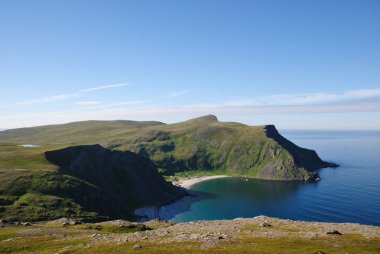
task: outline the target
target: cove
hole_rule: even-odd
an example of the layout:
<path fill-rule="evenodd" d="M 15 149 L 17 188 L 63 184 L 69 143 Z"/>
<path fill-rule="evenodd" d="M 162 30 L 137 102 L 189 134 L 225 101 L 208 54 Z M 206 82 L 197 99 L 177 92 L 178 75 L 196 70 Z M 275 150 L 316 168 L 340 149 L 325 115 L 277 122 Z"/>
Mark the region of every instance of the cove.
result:
<path fill-rule="evenodd" d="M 180 222 L 199 220 L 233 219 L 239 217 L 253 217 L 259 215 L 266 215 L 285 219 L 332 222 L 350 222 L 374 225 L 380 226 L 380 132 L 362 131 L 293 131 L 291 132 L 281 132 L 284 136 L 300 146 L 316 150 L 323 160 L 338 162 L 341 166 L 337 168 L 327 168 L 319 171 L 322 181 L 313 183 L 297 182 L 271 181 L 234 177 L 209 180 L 194 185 L 189 189 L 197 197 L 187 197 L 172 204 L 158 208 L 157 213 L 160 218 Z"/>

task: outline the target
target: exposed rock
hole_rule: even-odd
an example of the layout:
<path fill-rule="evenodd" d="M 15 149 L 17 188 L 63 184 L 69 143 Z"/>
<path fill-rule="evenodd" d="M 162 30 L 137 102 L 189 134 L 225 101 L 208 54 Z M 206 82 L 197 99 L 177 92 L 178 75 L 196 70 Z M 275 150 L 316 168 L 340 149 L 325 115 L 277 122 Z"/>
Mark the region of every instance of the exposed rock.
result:
<path fill-rule="evenodd" d="M 270 225 L 268 221 L 265 221 L 259 225 L 262 227 L 271 227 L 271 223 Z"/>
<path fill-rule="evenodd" d="M 99 145 L 88 145 L 86 146 L 74 146 L 54 151 L 50 151 L 45 153 L 47 160 L 60 167 L 58 170 L 64 174 L 68 174 L 85 181 L 92 185 L 77 191 L 69 190 L 67 194 L 84 208 L 91 211 L 96 211 L 98 214 L 110 217 L 124 218 L 131 215 L 136 208 L 140 206 L 155 204 L 162 204 L 172 202 L 188 193 L 183 189 L 175 186 L 168 182 L 158 173 L 157 168 L 153 162 L 146 158 L 131 152 L 113 151 L 104 148 Z M 69 224 L 76 223 L 70 221 Z"/>
<path fill-rule="evenodd" d="M 216 238 L 219 240 L 227 239 L 227 235 L 223 234 L 221 234 Z"/>
<path fill-rule="evenodd" d="M 143 246 L 139 244 L 135 244 L 133 247 L 133 249 L 141 249 L 142 247 Z"/>
<path fill-rule="evenodd" d="M 340 233 L 340 232 L 336 230 L 334 230 L 326 232 L 326 234 L 333 235 L 342 235 L 342 233 Z"/>

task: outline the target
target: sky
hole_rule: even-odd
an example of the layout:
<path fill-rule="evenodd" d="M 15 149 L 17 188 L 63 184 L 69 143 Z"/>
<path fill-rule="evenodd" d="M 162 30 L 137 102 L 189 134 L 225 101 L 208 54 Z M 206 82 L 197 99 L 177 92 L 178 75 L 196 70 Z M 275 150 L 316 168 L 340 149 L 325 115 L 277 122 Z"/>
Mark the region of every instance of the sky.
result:
<path fill-rule="evenodd" d="M 63 1 L 53 0 L 0 0 L 0 129 L 14 128 L 88 120 L 155 120 L 171 123 L 213 113 L 222 121 L 235 121 L 251 125 L 274 124 L 280 129 L 331 130 L 380 130 L 380 0 L 311 0 L 307 1 L 239 0 L 138 0 L 134 1 L 122 0 L 67 0 Z"/>

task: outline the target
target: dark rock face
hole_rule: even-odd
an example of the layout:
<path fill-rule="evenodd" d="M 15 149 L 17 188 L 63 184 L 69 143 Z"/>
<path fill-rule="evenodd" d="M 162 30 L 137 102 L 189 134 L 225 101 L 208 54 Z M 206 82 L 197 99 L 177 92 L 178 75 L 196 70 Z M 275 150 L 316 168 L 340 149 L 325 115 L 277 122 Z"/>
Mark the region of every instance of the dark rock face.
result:
<path fill-rule="evenodd" d="M 333 168 L 338 167 L 339 165 L 321 160 L 317 153 L 313 150 L 302 148 L 296 145 L 279 134 L 277 130 L 274 125 L 267 125 L 265 128 L 266 134 L 268 138 L 271 138 L 288 151 L 292 155 L 294 162 L 295 166 L 299 168 L 303 168 L 310 173 L 304 176 L 304 180 L 309 181 L 319 181 L 320 179 L 318 173 L 316 172 L 318 169 L 330 167 Z"/>
<path fill-rule="evenodd" d="M 283 147 L 294 157 L 295 163 L 298 167 L 302 167 L 309 171 L 314 171 L 321 168 L 332 167 L 338 167 L 338 165 L 334 163 L 326 162 L 321 160 L 317 153 L 313 150 L 302 148 L 296 145 L 279 134 L 277 130 L 274 125 L 268 125 L 265 127 L 267 136 L 268 137 L 273 139 Z"/>
<path fill-rule="evenodd" d="M 85 208 L 106 216 L 122 218 L 131 213 L 137 207 L 148 205 L 157 205 L 172 202 L 187 194 L 185 190 L 175 186 L 165 180 L 158 172 L 154 163 L 146 158 L 131 152 L 111 151 L 98 145 L 88 145 L 86 146 L 74 146 L 54 151 L 49 151 L 45 153 L 46 159 L 50 162 L 60 167 L 59 171 L 64 174 L 70 175 L 87 182 L 94 188 L 90 189 L 84 189 L 82 193 L 73 193 L 75 200 Z"/>
<path fill-rule="evenodd" d="M 343 234 L 336 230 L 332 230 L 334 231 L 330 231 L 326 232 L 326 234 L 331 235 L 341 235 Z"/>

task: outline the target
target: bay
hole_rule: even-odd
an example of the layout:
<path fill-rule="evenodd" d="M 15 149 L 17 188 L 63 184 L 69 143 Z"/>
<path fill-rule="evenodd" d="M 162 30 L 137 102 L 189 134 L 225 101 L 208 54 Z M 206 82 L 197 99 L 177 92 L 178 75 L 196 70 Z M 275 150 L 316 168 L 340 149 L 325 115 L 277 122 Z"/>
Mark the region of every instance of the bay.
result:
<path fill-rule="evenodd" d="M 376 131 L 282 131 L 281 134 L 299 146 L 316 150 L 320 157 L 325 160 L 337 163 L 341 167 L 323 169 L 319 171 L 322 181 L 316 183 L 269 181 L 236 177 L 215 179 L 198 183 L 191 187 L 192 193 L 197 193 L 198 197 L 194 198 L 188 197 L 173 204 L 160 208 L 160 218 L 181 222 L 199 220 L 232 219 L 239 217 L 253 217 L 259 215 L 273 216 L 286 219 L 333 222 L 353 222 L 380 226 L 380 132 Z"/>

